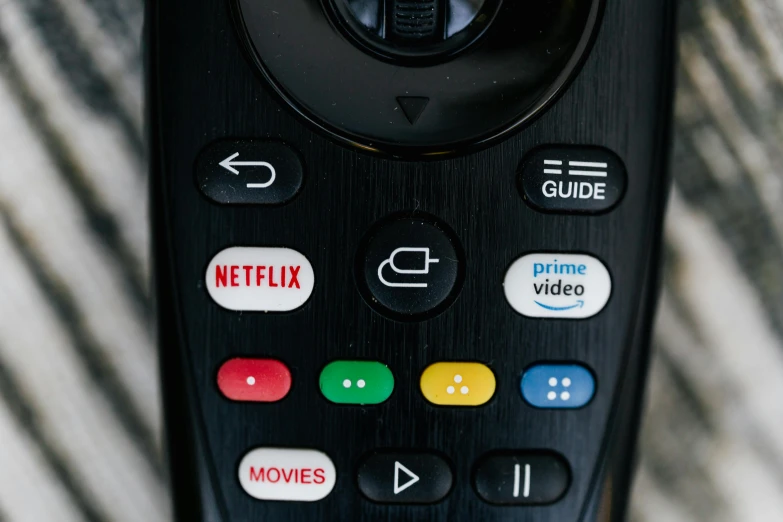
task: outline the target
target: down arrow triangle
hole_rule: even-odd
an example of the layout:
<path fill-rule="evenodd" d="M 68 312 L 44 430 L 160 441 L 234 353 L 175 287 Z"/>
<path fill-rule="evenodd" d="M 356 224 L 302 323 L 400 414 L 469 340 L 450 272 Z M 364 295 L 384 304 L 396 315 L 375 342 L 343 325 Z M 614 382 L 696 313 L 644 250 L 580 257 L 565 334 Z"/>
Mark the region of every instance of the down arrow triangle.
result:
<path fill-rule="evenodd" d="M 430 99 L 426 97 L 397 97 L 396 100 L 408 120 L 411 124 L 415 124 L 418 120 L 428 105 Z"/>

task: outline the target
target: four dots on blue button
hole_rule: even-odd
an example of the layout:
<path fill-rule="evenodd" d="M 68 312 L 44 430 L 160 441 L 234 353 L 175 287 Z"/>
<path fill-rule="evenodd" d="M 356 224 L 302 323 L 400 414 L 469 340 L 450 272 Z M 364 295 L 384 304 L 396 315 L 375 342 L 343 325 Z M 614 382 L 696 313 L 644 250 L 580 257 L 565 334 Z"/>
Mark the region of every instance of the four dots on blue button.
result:
<path fill-rule="evenodd" d="M 545 409 L 577 409 L 586 406 L 592 399 L 595 393 L 596 385 L 594 376 L 588 369 L 580 365 L 572 364 L 540 364 L 529 368 L 522 376 L 520 387 L 523 398 L 533 407 Z"/>
<path fill-rule="evenodd" d="M 572 382 L 570 378 L 566 377 L 562 379 L 561 384 L 565 390 L 560 393 L 560 399 L 563 401 L 569 401 L 571 397 L 570 393 L 567 389 L 571 386 Z M 557 400 L 558 396 L 557 392 L 553 390 L 548 392 L 547 397 L 548 400 L 553 401 Z M 558 385 L 558 379 L 552 376 L 549 380 L 549 384 L 554 390 Z"/>

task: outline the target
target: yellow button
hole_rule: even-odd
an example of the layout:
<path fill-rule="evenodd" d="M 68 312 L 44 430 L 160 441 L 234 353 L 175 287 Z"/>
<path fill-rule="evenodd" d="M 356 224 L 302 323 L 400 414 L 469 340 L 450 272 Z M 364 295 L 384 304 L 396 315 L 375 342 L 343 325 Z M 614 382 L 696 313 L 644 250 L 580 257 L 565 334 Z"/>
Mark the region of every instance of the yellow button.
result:
<path fill-rule="evenodd" d="M 494 394 L 496 387 L 496 382 L 494 374 L 486 365 L 470 362 L 439 362 L 431 365 L 423 372 L 420 383 L 422 393 L 429 402 L 438 405 L 465 406 L 476 406 L 484 404 L 490 400 Z"/>

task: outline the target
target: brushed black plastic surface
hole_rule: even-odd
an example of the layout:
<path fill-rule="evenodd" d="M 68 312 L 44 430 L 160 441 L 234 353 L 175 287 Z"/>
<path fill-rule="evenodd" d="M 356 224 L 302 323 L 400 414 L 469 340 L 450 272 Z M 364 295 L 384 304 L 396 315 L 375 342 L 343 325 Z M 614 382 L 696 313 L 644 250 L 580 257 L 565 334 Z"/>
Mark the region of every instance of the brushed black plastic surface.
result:
<path fill-rule="evenodd" d="M 661 218 L 668 178 L 665 174 L 672 62 L 673 2 L 658 0 L 608 0 L 596 46 L 579 75 L 554 106 L 531 125 L 490 148 L 440 161 L 412 162 L 381 158 L 336 144 L 294 115 L 266 86 L 238 40 L 227 1 L 169 0 L 148 3 L 149 90 L 159 323 L 168 430 L 177 519 L 188 522 L 304 521 L 561 522 L 596 520 L 599 515 L 620 520 L 624 511 L 656 290 Z M 404 323 L 384 318 L 366 304 L 354 285 L 353 258 L 364 234 L 382 217 L 411 207 L 435 215 L 455 230 L 466 253 L 464 289 L 450 308 L 429 321 Z M 517 168 L 527 152 L 544 144 L 598 145 L 616 152 L 629 170 L 626 197 L 612 212 L 598 216 L 540 214 L 526 205 L 515 188 Z M 193 163 L 204 146 L 223 137 L 279 139 L 302 153 L 308 180 L 297 199 L 274 208 L 217 206 L 209 202 L 196 187 Z M 316 275 L 315 295 L 301 311 L 280 315 L 229 312 L 212 303 L 203 284 L 204 267 L 215 253 L 231 245 L 292 246 L 312 260 Z M 522 254 L 537 251 L 589 252 L 608 265 L 614 282 L 613 295 L 604 311 L 587 321 L 527 320 L 506 304 L 501 284 L 507 266 Z M 571 485 L 563 499 L 550 506 L 504 507 L 482 502 L 471 487 L 471 470 L 479 456 L 498 449 L 551 450 L 566 457 L 572 470 Z M 310 447 L 328 452 L 338 469 L 336 490 L 323 501 L 307 504 L 256 501 L 241 491 L 235 473 L 241 455 L 254 446 Z M 363 454 L 383 448 L 429 449 L 443 453 L 454 462 L 454 488 L 444 502 L 429 506 L 390 506 L 371 503 L 357 491 L 355 472 Z M 586 408 L 570 411 L 535 410 L 521 399 L 518 387 L 521 371 L 538 361 L 583 363 L 599 379 L 596 397 Z M 433 407 L 423 399 L 418 388 L 419 373 L 432 362 L 458 359 L 484 361 L 499 380 L 495 397 L 486 407 L 464 409 Z M 221 397 L 215 385 L 216 369 L 230 356 L 271 356 L 289 364 L 295 381 L 290 395 L 279 403 L 266 405 L 233 403 Z M 388 401 L 375 407 L 347 407 L 328 403 L 318 391 L 318 371 L 332 359 L 382 360 L 396 373 L 396 389 Z"/>

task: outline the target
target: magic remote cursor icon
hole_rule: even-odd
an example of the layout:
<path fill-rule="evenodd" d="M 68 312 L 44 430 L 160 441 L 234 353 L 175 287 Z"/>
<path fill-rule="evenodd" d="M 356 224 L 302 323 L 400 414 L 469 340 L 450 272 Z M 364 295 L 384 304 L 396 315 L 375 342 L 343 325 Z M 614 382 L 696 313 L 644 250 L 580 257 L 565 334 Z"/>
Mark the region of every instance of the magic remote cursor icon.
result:
<path fill-rule="evenodd" d="M 430 248 L 420 248 L 402 247 L 393 251 L 389 258 L 382 262 L 378 269 L 378 277 L 382 284 L 389 287 L 402 288 L 427 288 L 429 283 L 414 283 L 408 282 L 396 283 L 388 281 L 383 274 L 384 269 L 389 265 L 392 270 L 398 274 L 430 274 L 430 264 L 439 263 L 439 259 L 431 258 L 431 252 Z M 421 268 L 406 269 L 398 267 L 395 263 L 395 259 L 402 253 L 410 253 L 422 255 L 423 267 Z"/>

